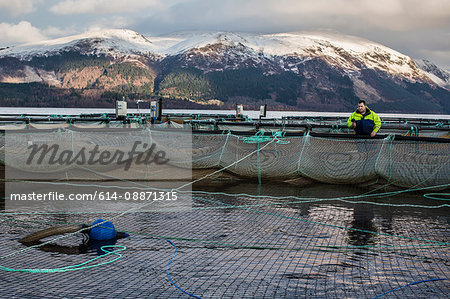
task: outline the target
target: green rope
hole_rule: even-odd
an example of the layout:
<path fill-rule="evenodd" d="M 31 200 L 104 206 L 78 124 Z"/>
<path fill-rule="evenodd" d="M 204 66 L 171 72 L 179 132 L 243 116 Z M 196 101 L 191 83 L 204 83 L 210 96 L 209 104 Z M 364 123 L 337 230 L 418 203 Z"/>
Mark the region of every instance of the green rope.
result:
<path fill-rule="evenodd" d="M 261 143 L 270 141 L 274 138 L 271 136 L 265 136 L 263 132 L 262 131 L 258 131 L 255 135 L 248 137 L 244 137 L 240 140 L 244 143 L 252 144 L 253 143 Z"/>
<path fill-rule="evenodd" d="M 436 189 L 448 188 L 450 184 L 442 184 L 433 186 L 413 188 L 402 190 L 371 194 L 367 193 L 360 195 L 336 198 L 323 199 L 309 198 L 303 198 L 295 196 L 284 196 L 280 197 L 266 196 L 256 196 L 249 194 L 242 193 L 234 194 L 219 192 L 213 192 L 193 191 L 194 194 L 202 194 L 221 195 L 233 197 L 238 197 L 245 196 L 250 198 L 254 197 L 258 198 L 263 197 L 263 198 L 282 199 L 295 199 L 304 201 L 304 199 L 326 201 L 338 201 L 363 198 L 376 197 L 380 198 L 382 197 L 393 196 L 404 193 Z M 95 172 L 94 170 L 90 170 L 90 171 L 103 176 L 132 184 L 133 186 L 127 186 L 107 185 L 109 186 L 94 184 L 79 184 L 63 182 L 46 182 L 22 180 L 11 180 L 1 179 L 6 182 L 22 182 L 35 184 L 64 185 L 78 187 L 114 188 L 116 189 L 125 190 L 135 189 L 144 191 L 147 190 L 168 191 L 165 189 L 160 189 L 148 186 L 140 183 L 119 178 L 102 173 Z M 433 208 L 435 207 L 411 205 L 403 204 L 399 206 L 406 207 Z M 254 153 L 254 151 L 248 155 L 228 166 L 224 169 L 228 168 Z M 361 202 L 376 205 L 384 205 L 384 204 L 372 202 Z M 223 170 L 223 169 L 206 176 L 207 177 Z M 14 214 L 7 212 L 9 213 L 2 212 L 1 214 Z M 444 205 L 442 206 L 438 206 L 436 208 L 448 206 Z M 41 214 L 39 212 L 31 214 Z M 389 206 L 393 204 L 385 204 Z M 360 203 L 358 202 L 351 202 L 354 203 Z M 60 214 L 59 212 L 54 214 Z"/>
<path fill-rule="evenodd" d="M 328 198 L 324 199 L 306 198 L 285 202 L 277 202 L 240 205 L 233 206 L 197 207 L 189 208 L 189 210 L 205 210 L 228 209 L 238 208 L 257 207 L 284 205 L 307 204 L 334 202 L 334 201 L 352 204 L 366 204 L 378 206 L 384 206 L 402 208 L 440 209 L 441 208 L 450 207 L 450 204 L 435 205 L 431 206 L 404 204 L 382 203 L 370 201 L 352 201 L 351 198 L 366 197 L 382 197 L 382 195 L 375 194 L 367 194 L 367 196 L 362 195 L 337 198 Z M 24 215 L 58 215 L 62 214 L 66 215 L 111 214 L 123 213 L 119 211 L 100 211 L 96 212 L 67 212 L 63 213 L 59 212 L 6 212 L 0 213 L 1 216 Z M 254 197 L 256 199 L 262 198 L 279 199 L 285 199 L 288 197 L 273 197 L 261 195 L 237 194 L 230 194 L 219 192 L 194 192 L 194 194 L 198 194 L 203 193 L 207 195 L 213 195 L 233 197 L 241 197 L 245 196 L 250 198 Z M 179 211 L 179 208 L 167 208 L 162 211 L 168 212 Z M 135 211 L 136 212 L 150 212 L 161 211 L 161 208 L 155 210 Z M 388 196 L 391 194 L 389 193 L 383 196 Z M 297 197 L 291 196 L 292 199 Z M 434 200 L 438 198 L 430 198 Z"/>
<path fill-rule="evenodd" d="M 391 156 L 392 150 L 391 152 L 391 147 L 393 143 L 395 136 L 396 135 L 390 134 L 385 138 L 384 138 L 380 149 L 378 153 L 376 161 L 374 166 L 375 172 L 377 172 L 379 160 L 380 160 L 381 154 L 382 154 L 386 143 L 389 142 L 389 156 L 388 160 L 389 166 L 389 176 L 387 180 L 389 182 L 383 186 L 380 187 L 375 189 L 376 192 L 378 190 L 393 184 L 390 181 L 391 173 L 391 169 L 392 165 L 391 160 L 392 160 Z"/>
<path fill-rule="evenodd" d="M 310 138 L 311 140 L 311 136 L 308 131 L 304 138 L 303 139 L 303 144 L 302 149 L 300 153 L 296 171 L 298 175 L 302 175 L 303 174 L 301 170 L 300 171 L 301 163 L 304 151 L 306 147 L 306 144 L 310 145 L 311 143 Z"/>
<path fill-rule="evenodd" d="M 130 122 L 133 123 L 142 124 L 142 119 L 137 117 L 132 117 L 131 119 L 130 117 Z"/>
<path fill-rule="evenodd" d="M 121 258 L 121 255 L 116 252 L 118 252 L 126 250 L 126 247 L 117 245 L 107 245 L 100 248 L 107 254 L 96 257 L 80 264 L 60 268 L 46 269 L 16 269 L 5 267 L 0 265 L 0 271 L 17 272 L 42 273 L 63 272 L 80 270 L 87 269 L 104 265 L 111 263 Z M 1 257 L 0 256 L 0 260 L 2 260 L 33 248 L 38 248 L 42 246 L 50 243 L 57 240 L 62 239 L 75 234 L 83 231 L 83 229 L 78 230 L 78 231 L 60 236 L 46 242 L 21 249 Z M 111 254 L 116 254 L 118 257 L 112 260 L 97 264 L 91 265 L 87 265 L 99 259 L 107 256 Z M 116 246 L 120 250 L 109 251 L 105 248 L 115 248 Z M 113 219 L 119 217 L 128 212 L 128 210 L 112 218 Z M 101 225 L 104 221 L 91 226 L 91 228 Z"/>
<path fill-rule="evenodd" d="M 276 139 L 277 139 L 276 144 L 280 144 L 283 145 L 288 144 L 291 142 L 288 140 L 282 138 L 285 138 L 286 133 L 283 128 L 283 130 L 282 131 L 274 132 L 272 133 L 272 137 Z"/>
<path fill-rule="evenodd" d="M 395 136 L 393 136 L 390 143 L 389 144 L 389 156 L 388 161 L 389 169 L 388 174 L 389 172 L 388 180 L 387 180 L 390 184 L 392 173 L 392 154 L 393 138 L 394 140 Z"/>
<path fill-rule="evenodd" d="M 410 250 L 411 248 L 422 249 L 445 247 L 450 246 L 447 244 L 435 244 L 419 245 L 415 244 L 395 245 L 323 245 L 299 247 L 268 246 L 263 243 L 256 243 L 247 245 L 240 243 L 222 242 L 205 239 L 159 235 L 136 231 L 124 231 L 124 232 L 135 235 L 140 235 L 158 239 L 167 239 L 181 241 L 185 241 L 195 243 L 199 243 L 218 246 L 229 247 L 236 249 L 248 249 L 271 250 L 301 251 L 309 250 L 312 251 L 330 251 L 330 249 L 340 251 L 344 249 L 350 250 L 361 249 L 367 249 L 371 250 L 378 249 L 385 249 L 390 250 L 394 249 L 401 250 Z"/>
<path fill-rule="evenodd" d="M 261 143 L 257 143 L 257 157 L 258 173 L 258 185 L 259 187 L 262 183 L 261 178 L 261 170 L 260 155 L 260 151 L 259 144 Z"/>
<path fill-rule="evenodd" d="M 437 200 L 450 201 L 450 193 L 429 193 L 422 195 L 427 198 Z M 447 198 L 443 198 L 440 196 L 447 196 Z"/>
<path fill-rule="evenodd" d="M 53 268 L 45 269 L 47 268 L 35 269 L 26 268 L 22 269 L 17 269 L 0 266 L 0 271 L 15 272 L 38 273 L 47 273 L 64 272 L 81 270 L 88 269 L 105 265 L 112 263 L 116 261 L 122 257 L 122 255 L 118 253 L 127 249 L 125 246 L 117 245 L 105 245 L 100 248 L 105 254 L 94 258 L 82 263 L 74 265 L 58 268 Z M 96 264 L 88 265 L 96 261 L 110 255 L 116 255 L 117 257 L 111 260 L 103 262 Z M 108 248 L 118 248 L 112 251 L 106 250 Z"/>
<path fill-rule="evenodd" d="M 218 166 L 220 166 L 220 164 L 222 160 L 223 154 L 225 150 L 226 146 L 228 142 L 228 140 L 231 134 L 230 130 L 227 135 L 226 139 L 221 151 L 217 165 Z"/>

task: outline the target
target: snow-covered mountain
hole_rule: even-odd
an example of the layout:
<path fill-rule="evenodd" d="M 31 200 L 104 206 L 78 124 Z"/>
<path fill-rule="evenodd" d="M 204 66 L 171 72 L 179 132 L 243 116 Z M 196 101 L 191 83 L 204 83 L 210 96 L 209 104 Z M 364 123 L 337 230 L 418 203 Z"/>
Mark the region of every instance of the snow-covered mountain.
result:
<path fill-rule="evenodd" d="M 28 60 L 36 56 L 49 56 L 66 51 L 78 51 L 83 54 L 94 55 L 100 55 L 104 54 L 116 57 L 131 55 L 147 55 L 159 60 L 169 56 L 184 54 L 208 56 L 216 60 L 232 53 L 241 61 L 252 60 L 257 64 L 263 64 L 267 60 L 278 61 L 282 70 L 298 72 L 297 65 L 290 63 L 284 63 L 284 57 L 295 57 L 303 61 L 314 58 L 320 58 L 332 65 L 340 68 L 350 74 L 363 68 L 376 69 L 414 80 L 427 80 L 426 76 L 415 64 L 411 58 L 396 51 L 377 43 L 357 37 L 331 32 L 302 32 L 271 34 L 258 34 L 219 32 L 182 32 L 166 36 L 152 37 L 146 37 L 136 32 L 129 30 L 105 30 L 34 43 L 25 44 L 0 51 L 0 57 L 10 56 Z M 223 68 L 240 68 L 236 65 L 224 65 Z M 421 66 L 431 66 L 430 62 L 424 62 Z M 435 83 L 443 83 L 437 79 Z"/>
<path fill-rule="evenodd" d="M 423 71 L 426 72 L 426 75 L 439 85 L 444 87 L 444 86 L 448 89 L 450 89 L 450 72 L 444 69 L 440 68 L 431 62 L 427 60 L 415 60 L 416 65 Z"/>
<path fill-rule="evenodd" d="M 328 106 L 343 109 L 354 105 L 355 98 L 363 98 L 376 105 L 384 103 L 407 102 L 410 96 L 412 106 L 422 101 L 434 103 L 436 109 L 442 108 L 449 100 L 449 74 L 428 62 L 416 62 L 409 57 L 380 44 L 361 38 L 328 31 L 263 34 L 220 32 L 181 32 L 163 36 L 145 36 L 131 30 L 105 30 L 12 47 L 0 50 L 0 82 L 42 82 L 65 88 L 105 88 L 107 68 L 114 64 L 127 63 L 147 70 L 152 82 L 152 92 L 177 98 L 181 97 L 200 102 L 200 97 L 232 103 L 239 100 L 247 103 L 272 100 L 281 104 L 299 108 L 318 108 Z M 228 78 L 234 74 L 237 80 L 250 74 L 247 70 L 257 70 L 250 86 L 240 88 L 258 88 L 258 82 L 269 84 L 273 82 L 291 80 L 289 87 L 278 84 L 255 96 L 258 92 L 241 92 L 223 91 L 224 78 Z M 77 65 L 77 71 L 63 70 L 52 62 L 50 67 L 45 61 L 69 54 L 77 53 L 83 56 L 107 59 L 108 63 L 101 66 L 90 63 L 82 69 Z M 90 86 L 74 78 L 85 70 L 85 80 L 90 82 Z M 196 88 L 201 88 L 196 99 L 192 97 Z M 120 84 L 136 83 L 120 80 Z M 289 89 L 288 93 L 276 91 Z M 140 82 L 147 81 L 140 76 Z M 118 86 L 111 83 L 110 87 Z"/>
<path fill-rule="evenodd" d="M 0 51 L 0 57 L 10 56 L 19 58 L 22 60 L 29 60 L 36 56 L 51 56 L 66 51 L 78 51 L 83 54 L 90 55 L 96 55 L 107 54 L 111 55 L 152 54 L 155 48 L 149 40 L 139 33 L 129 30 L 104 30 L 85 33 L 56 39 L 24 44 L 17 46 L 7 48 Z"/>

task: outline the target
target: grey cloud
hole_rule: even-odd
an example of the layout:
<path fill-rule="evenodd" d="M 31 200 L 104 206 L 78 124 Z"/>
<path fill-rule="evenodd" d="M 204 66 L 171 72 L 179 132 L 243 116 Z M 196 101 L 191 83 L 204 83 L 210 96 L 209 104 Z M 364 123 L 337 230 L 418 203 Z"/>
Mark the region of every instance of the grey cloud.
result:
<path fill-rule="evenodd" d="M 137 12 L 143 9 L 156 7 L 160 5 L 160 0 L 129 0 L 125 1 L 121 0 L 98 0 L 94 1 L 90 0 L 64 0 L 52 6 L 50 9 L 53 13 L 65 15 L 80 14 L 88 14 L 103 15 L 121 13 L 130 13 Z"/>
<path fill-rule="evenodd" d="M 234 26 L 233 22 L 239 22 L 245 31 L 250 24 L 245 20 L 252 20 L 258 23 L 276 23 L 272 21 L 281 21 L 282 25 L 291 27 L 304 25 L 324 27 L 340 25 L 345 26 L 358 26 L 362 23 L 373 28 L 384 29 L 399 31 L 424 28 L 437 28 L 450 25 L 450 0 L 431 0 L 427 1 L 409 0 L 302 0 L 249 0 L 245 1 L 231 0 L 227 1 L 211 0 L 207 1 L 197 0 L 179 2 L 160 15 L 153 15 L 152 18 L 156 19 L 163 24 L 173 27 L 178 24 L 179 26 L 188 25 L 204 26 L 213 25 L 227 25 Z"/>
<path fill-rule="evenodd" d="M 11 14 L 14 16 L 18 16 L 23 14 L 27 14 L 33 11 L 35 7 L 34 6 L 37 2 L 41 2 L 41 0 L 0 0 L 0 11 L 6 12 Z"/>

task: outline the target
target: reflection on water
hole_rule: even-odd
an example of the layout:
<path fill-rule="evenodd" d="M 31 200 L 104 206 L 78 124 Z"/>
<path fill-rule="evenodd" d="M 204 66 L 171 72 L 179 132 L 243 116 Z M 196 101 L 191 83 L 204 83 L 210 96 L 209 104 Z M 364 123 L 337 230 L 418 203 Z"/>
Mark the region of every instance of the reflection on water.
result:
<path fill-rule="evenodd" d="M 350 239 L 349 244 L 359 246 L 371 245 L 375 243 L 373 239 L 374 235 L 372 232 L 376 232 L 377 230 L 373 222 L 374 217 L 375 217 L 373 209 L 367 205 L 355 205 L 353 212 L 353 220 L 351 224 L 352 229 L 348 230 L 349 237 Z"/>
<path fill-rule="evenodd" d="M 287 184 L 265 184 L 261 185 L 249 183 L 242 183 L 229 186 L 206 186 L 198 187 L 196 191 L 219 193 L 213 196 L 217 201 L 226 198 L 226 203 L 237 207 L 243 204 L 249 204 L 243 201 L 242 197 L 225 197 L 219 194 L 249 194 L 257 197 L 250 204 L 257 204 L 260 195 L 260 200 L 269 201 L 281 211 L 288 209 L 293 212 L 299 217 L 327 225 L 328 224 L 342 226 L 346 229 L 348 245 L 364 247 L 377 244 L 377 234 L 392 234 L 401 233 L 393 227 L 393 222 L 418 222 L 426 226 L 427 222 L 432 223 L 438 218 L 448 223 L 449 219 L 449 208 L 432 208 L 443 203 L 425 198 L 421 192 L 414 193 L 410 192 L 379 196 L 367 189 L 349 185 L 339 185 L 317 184 L 306 187 L 300 187 Z M 379 190 L 378 194 L 383 194 L 384 190 Z M 255 209 L 263 210 L 263 207 L 255 207 Z M 446 226 L 441 228 L 446 231 Z M 229 214 L 231 209 L 227 209 Z"/>

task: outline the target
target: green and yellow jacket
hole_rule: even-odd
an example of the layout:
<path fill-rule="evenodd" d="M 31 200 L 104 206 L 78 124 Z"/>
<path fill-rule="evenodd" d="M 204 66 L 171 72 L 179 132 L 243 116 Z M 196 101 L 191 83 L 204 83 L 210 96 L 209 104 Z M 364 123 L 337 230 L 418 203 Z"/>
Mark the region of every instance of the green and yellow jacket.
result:
<path fill-rule="evenodd" d="M 356 134 L 363 135 L 370 135 L 372 131 L 378 132 L 381 126 L 381 120 L 379 116 L 375 112 L 371 111 L 367 106 L 366 109 L 366 113 L 363 115 L 357 110 L 351 114 L 347 121 L 347 125 L 349 128 L 353 128 L 352 123 L 354 121 L 356 122 L 356 126 L 355 130 Z"/>

